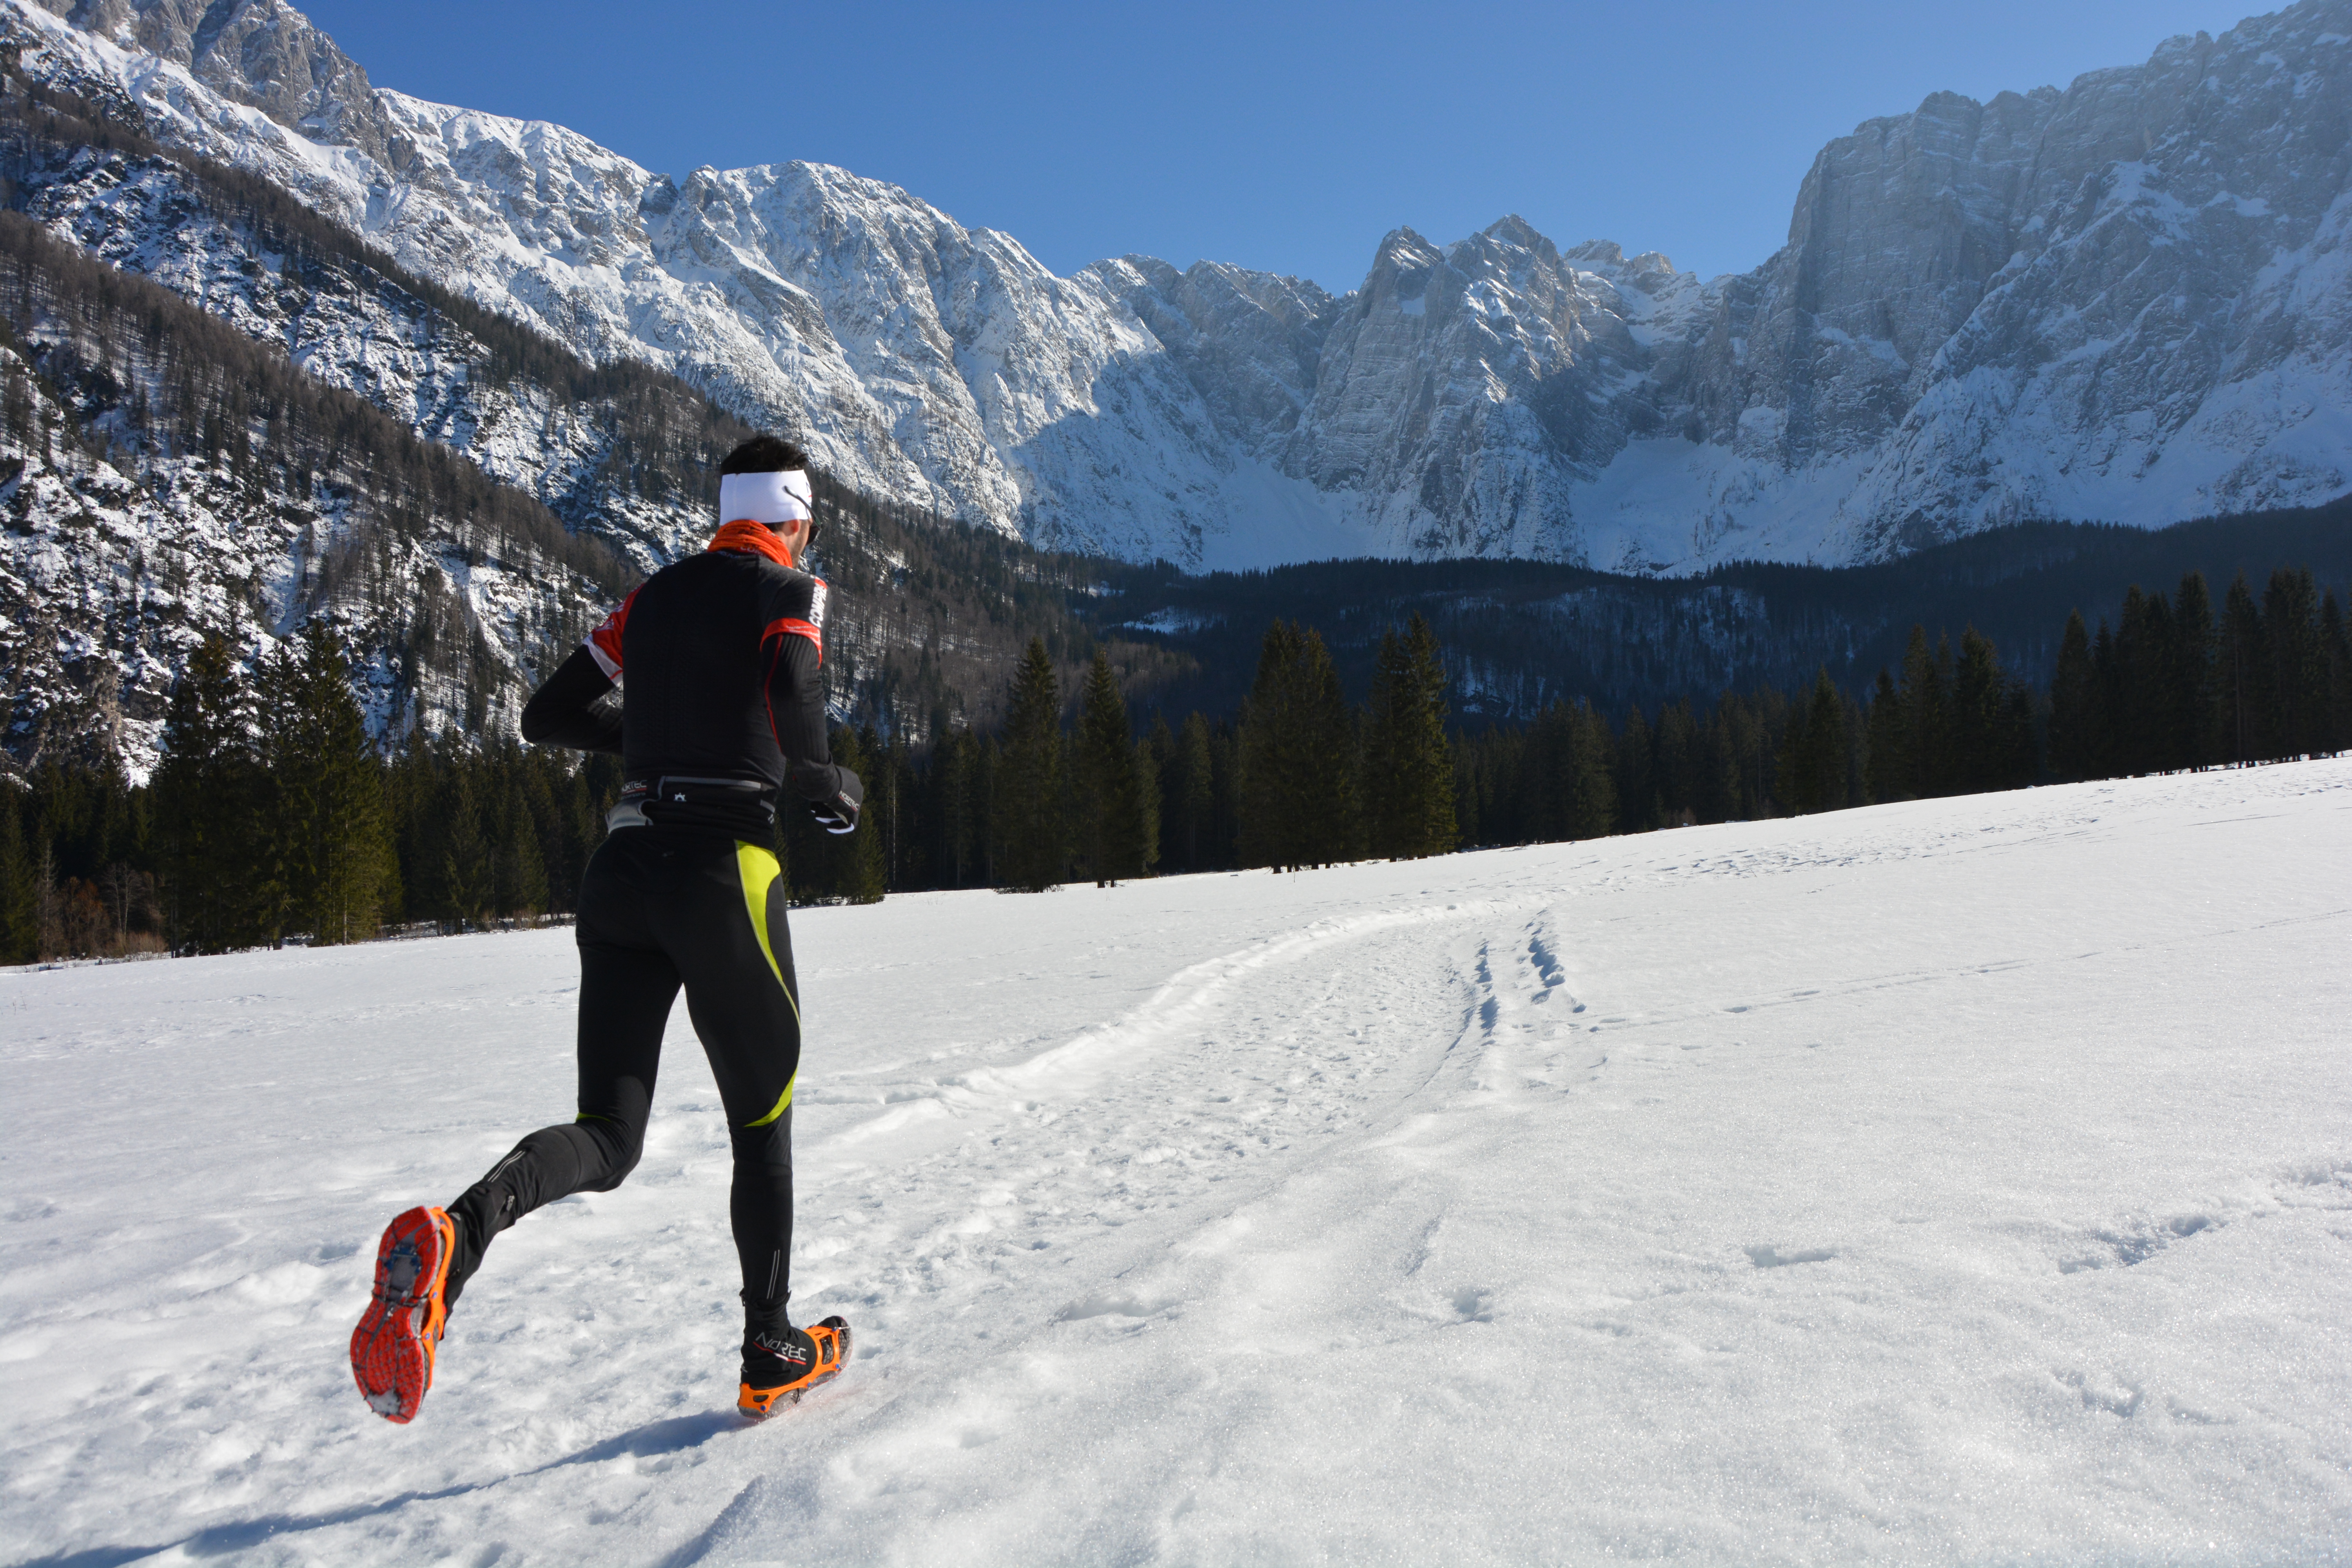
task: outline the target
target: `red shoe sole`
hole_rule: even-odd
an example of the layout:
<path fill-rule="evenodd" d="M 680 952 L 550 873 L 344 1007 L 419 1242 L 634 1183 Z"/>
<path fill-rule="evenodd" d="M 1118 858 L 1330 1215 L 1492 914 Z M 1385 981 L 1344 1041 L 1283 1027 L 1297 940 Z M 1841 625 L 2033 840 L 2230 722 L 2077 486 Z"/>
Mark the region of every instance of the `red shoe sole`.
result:
<path fill-rule="evenodd" d="M 432 1382 L 437 1343 L 445 1328 L 446 1312 L 443 1294 L 455 1238 L 453 1223 L 442 1208 L 419 1206 L 398 1215 L 387 1227 L 380 1242 L 372 1301 L 352 1335 L 351 1357 L 355 1381 L 371 1410 L 397 1425 L 413 1421 Z"/>

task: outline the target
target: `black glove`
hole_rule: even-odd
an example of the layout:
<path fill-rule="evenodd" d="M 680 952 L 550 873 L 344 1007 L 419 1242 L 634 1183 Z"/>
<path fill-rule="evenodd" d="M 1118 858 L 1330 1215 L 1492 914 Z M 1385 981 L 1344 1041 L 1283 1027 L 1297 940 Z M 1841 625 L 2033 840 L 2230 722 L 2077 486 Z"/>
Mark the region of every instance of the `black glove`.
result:
<path fill-rule="evenodd" d="M 846 836 L 856 830 L 862 805 L 863 785 L 856 773 L 845 767 L 835 767 L 839 781 L 836 794 L 832 798 L 810 802 L 810 811 L 816 823 L 831 835 Z"/>

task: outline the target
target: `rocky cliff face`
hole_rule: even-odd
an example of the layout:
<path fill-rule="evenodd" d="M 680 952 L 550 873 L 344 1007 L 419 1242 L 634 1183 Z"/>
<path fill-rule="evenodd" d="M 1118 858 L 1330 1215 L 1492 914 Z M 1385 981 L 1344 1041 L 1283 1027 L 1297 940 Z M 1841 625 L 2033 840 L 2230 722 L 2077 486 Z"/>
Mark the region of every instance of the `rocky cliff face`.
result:
<path fill-rule="evenodd" d="M 179 68 L 222 99 L 255 109 L 320 143 L 354 145 L 380 163 L 392 160 L 391 132 L 366 73 L 300 13 L 277 0 L 223 5 L 211 0 L 40 0 L 44 6 L 75 26 Z"/>
<path fill-rule="evenodd" d="M 1830 558 L 1875 558 L 1990 523 L 2043 515 L 2147 522 L 2324 500 L 2352 487 L 2352 6 L 2312 1 L 2224 35 L 2169 40 L 2145 67 L 2089 74 L 2063 92 L 2000 95 L 1988 105 L 1941 94 L 1908 116 L 1869 123 L 1822 151 L 1801 188 L 1787 248 L 1727 290 L 1720 321 L 1736 352 L 1701 355 L 1684 396 L 1705 416 L 1707 436 L 1787 474 L 1857 465 L 1821 551 Z"/>
<path fill-rule="evenodd" d="M 1706 281 L 1601 241 L 1563 251 L 1515 218 L 1448 246 L 1401 230 L 1382 242 L 1362 288 L 1336 300 L 1310 284 L 1203 261 L 1184 271 L 1133 256 L 1055 278 L 1008 236 L 968 228 L 901 190 L 816 164 L 659 176 L 565 130 L 429 104 L 383 89 L 278 0 L 87 0 L 67 13 L 0 0 L 0 26 L 29 75 L 119 103 L 158 138 L 255 172 L 388 248 L 402 264 L 599 360 L 636 357 L 680 373 L 746 418 L 795 431 L 845 481 L 1046 543 L 1199 567 L 1348 554 L 1526 554 L 1639 571 L 1686 571 L 1728 558 L 1868 561 L 2024 516 L 2140 522 L 2325 500 L 2352 487 L 2352 0 L 2309 0 L 2220 37 L 2172 39 L 2145 64 L 1982 104 L 1944 94 L 1825 147 L 1801 187 L 1786 247 L 1754 272 Z"/>

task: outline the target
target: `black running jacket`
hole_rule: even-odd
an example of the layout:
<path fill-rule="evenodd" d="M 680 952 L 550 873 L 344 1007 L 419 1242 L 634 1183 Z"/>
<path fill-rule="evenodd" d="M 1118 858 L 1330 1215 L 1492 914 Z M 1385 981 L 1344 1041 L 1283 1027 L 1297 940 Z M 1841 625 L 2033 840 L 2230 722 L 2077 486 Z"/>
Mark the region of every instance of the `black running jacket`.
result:
<path fill-rule="evenodd" d="M 656 824 L 765 837 L 782 785 L 806 802 L 856 801 L 860 786 L 831 760 L 821 670 L 827 586 L 822 580 L 748 550 L 710 550 L 674 563 L 638 586 L 530 698 L 520 721 L 526 741 L 620 754 L 625 758 L 625 800 L 635 801 Z M 729 792 L 725 781 L 758 786 Z"/>

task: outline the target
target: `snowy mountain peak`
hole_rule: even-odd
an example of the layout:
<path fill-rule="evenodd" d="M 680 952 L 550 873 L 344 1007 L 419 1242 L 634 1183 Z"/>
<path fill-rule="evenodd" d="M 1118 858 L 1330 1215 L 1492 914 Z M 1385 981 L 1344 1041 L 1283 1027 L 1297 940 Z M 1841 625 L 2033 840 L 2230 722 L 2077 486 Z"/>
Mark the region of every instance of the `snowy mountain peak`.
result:
<path fill-rule="evenodd" d="M 382 163 L 396 162 L 382 106 L 365 71 L 301 13 L 279 0 L 49 0 L 50 9 L 124 50 L 179 67 L 205 87 L 234 102 L 248 105 L 320 143 L 355 146 Z"/>

